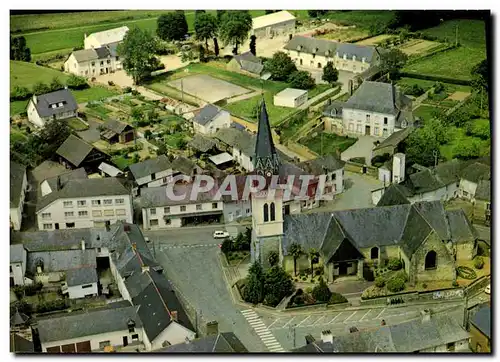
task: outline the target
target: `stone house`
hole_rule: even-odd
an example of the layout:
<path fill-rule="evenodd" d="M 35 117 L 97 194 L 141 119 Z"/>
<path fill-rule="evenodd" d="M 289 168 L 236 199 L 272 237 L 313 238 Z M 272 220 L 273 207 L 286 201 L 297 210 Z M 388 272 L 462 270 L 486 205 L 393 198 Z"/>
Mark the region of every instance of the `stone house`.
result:
<path fill-rule="evenodd" d="M 330 281 L 339 276 L 352 275 L 362 278 L 364 265 L 376 265 L 390 258 L 396 258 L 401 260 L 411 283 L 422 282 L 430 280 L 454 280 L 456 276 L 456 260 L 470 260 L 477 254 L 477 235 L 462 210 L 445 211 L 442 202 L 419 202 L 412 204 L 398 204 L 389 206 L 311 214 L 286 215 L 284 219 L 282 246 L 285 269 L 293 268 L 293 259 L 287 254 L 291 243 L 299 243 L 306 253 L 313 247 L 320 253 L 320 263 L 323 267 L 326 279 Z M 308 259 L 304 255 L 301 266 Z"/>
<path fill-rule="evenodd" d="M 10 225 L 11 229 L 18 231 L 20 230 L 22 222 L 22 215 L 24 208 L 24 204 L 25 196 L 28 186 L 26 170 L 25 166 L 11 161 L 10 164 Z"/>
<path fill-rule="evenodd" d="M 227 64 L 226 68 L 232 71 L 236 71 L 252 77 L 260 77 L 262 73 L 264 67 L 261 59 L 255 56 L 249 51 L 243 53 L 238 55 L 234 55 L 232 60 Z"/>
<path fill-rule="evenodd" d="M 135 134 L 135 130 L 132 126 L 127 123 L 116 120 L 112 120 L 110 119 L 102 125 L 103 129 L 101 132 L 100 137 L 111 144 L 118 143 L 126 143 L 134 141 L 136 136 Z"/>
<path fill-rule="evenodd" d="M 356 137 L 363 135 L 369 135 L 377 137 L 387 137 L 396 132 L 413 125 L 413 116 L 411 110 L 411 99 L 402 94 L 400 90 L 393 85 L 379 82 L 365 81 L 346 102 L 333 102 L 324 109 L 323 113 L 324 119 L 325 131 L 343 135 L 350 135 Z"/>
<path fill-rule="evenodd" d="M 230 113 L 215 106 L 211 104 L 207 104 L 192 120 L 195 133 L 199 133 L 207 135 L 216 133 L 219 129 L 228 128 L 231 126 L 231 117 Z"/>
<path fill-rule="evenodd" d="M 470 344 L 472 350 L 477 353 L 487 353 L 491 352 L 491 327 L 492 322 L 491 307 L 487 304 L 482 304 L 478 309 L 472 316 L 470 320 L 470 333 L 471 337 Z"/>
<path fill-rule="evenodd" d="M 117 52 L 117 47 L 118 43 L 114 43 L 105 46 L 94 48 L 73 51 L 64 64 L 64 71 L 78 76 L 87 77 L 95 77 L 99 75 L 111 73 L 122 69 L 122 60 Z"/>
<path fill-rule="evenodd" d="M 287 88 L 275 95 L 273 100 L 275 106 L 283 107 L 296 108 L 307 102 L 308 98 L 308 94 L 307 90 L 297 89 L 291 88 Z"/>
<path fill-rule="evenodd" d="M 99 150 L 90 144 L 75 135 L 71 134 L 61 145 L 56 151 L 56 156 L 59 156 L 57 161 L 67 168 L 72 169 L 83 167 L 89 174 L 98 170 L 98 166 L 103 162 L 109 161 L 110 156 Z"/>
<path fill-rule="evenodd" d="M 380 54 L 376 48 L 372 46 L 367 46 L 345 43 L 340 43 L 329 40 L 296 35 L 283 47 L 298 67 L 313 69 L 323 69 L 326 64 L 331 61 L 336 69 L 356 73 L 362 73 L 380 61 Z"/>
<path fill-rule="evenodd" d="M 126 25 L 121 27 L 115 28 L 99 32 L 84 35 L 84 49 L 95 49 L 103 47 L 108 45 L 112 45 L 120 43 L 124 38 L 129 29 Z"/>
<path fill-rule="evenodd" d="M 33 95 L 28 104 L 27 109 L 28 120 L 37 127 L 43 128 L 48 121 L 56 119 L 66 119 L 78 116 L 77 115 L 78 105 L 70 90 L 66 88 L 60 90 L 40 95 Z"/>
<path fill-rule="evenodd" d="M 252 21 L 252 25 L 251 34 L 256 36 L 258 38 L 273 38 L 274 36 L 287 35 L 291 36 L 295 32 L 296 22 L 296 18 L 292 14 L 287 11 L 281 11 L 273 13 L 253 18 Z"/>
<path fill-rule="evenodd" d="M 474 199 L 479 182 L 485 180 L 487 181 L 490 180 L 491 174 L 491 167 L 482 163 L 478 162 L 473 163 L 468 165 L 461 173 L 461 177 L 459 191 L 459 196 L 470 201 Z"/>

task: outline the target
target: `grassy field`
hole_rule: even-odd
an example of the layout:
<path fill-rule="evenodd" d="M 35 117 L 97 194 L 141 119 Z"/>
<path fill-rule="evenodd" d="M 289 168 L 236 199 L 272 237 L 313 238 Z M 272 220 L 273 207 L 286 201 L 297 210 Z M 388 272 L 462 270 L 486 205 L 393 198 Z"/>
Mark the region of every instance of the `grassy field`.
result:
<path fill-rule="evenodd" d="M 327 39 L 334 40 L 340 42 L 350 42 L 368 36 L 369 32 L 365 29 L 359 28 L 348 28 L 346 29 L 336 29 L 326 34 L 317 36 L 317 38 Z"/>
<path fill-rule="evenodd" d="M 381 10 L 354 10 L 350 11 L 330 11 L 325 17 L 334 22 L 338 22 L 347 25 L 357 25 L 358 27 L 365 28 L 374 23 L 382 23 L 387 24 L 393 19 L 395 15 L 394 11 Z"/>
<path fill-rule="evenodd" d="M 77 118 L 71 118 L 67 120 L 67 125 L 76 131 L 82 131 L 87 129 L 90 128 L 79 119 Z"/>
<path fill-rule="evenodd" d="M 363 45 L 376 45 L 381 42 L 391 38 L 396 37 L 393 35 L 387 34 L 384 34 L 376 36 L 370 38 L 359 41 L 354 44 Z"/>
<path fill-rule="evenodd" d="M 50 83 L 54 77 L 58 77 L 61 82 L 65 82 L 69 77 L 65 74 L 59 71 L 35 65 L 36 64 L 10 60 L 10 90 L 12 91 L 15 86 L 23 86 L 30 89 L 36 82 Z"/>
<path fill-rule="evenodd" d="M 311 151 L 315 152 L 320 155 L 335 154 L 337 149 L 343 152 L 357 141 L 357 139 L 328 133 L 321 132 L 314 137 L 308 138 L 300 142 L 310 149 Z"/>
<path fill-rule="evenodd" d="M 426 105 L 420 105 L 413 113 L 414 117 L 419 117 L 424 121 L 432 119 L 433 112 L 435 112 L 436 108 L 432 106 Z"/>
<path fill-rule="evenodd" d="M 466 135 L 464 128 L 448 127 L 448 133 L 450 136 L 450 141 L 446 144 L 440 146 L 440 152 L 442 156 L 447 160 L 451 160 L 454 156 L 454 152 L 455 148 L 467 142 L 468 139 L 476 139 L 479 144 L 480 156 L 486 156 L 490 154 L 491 148 L 491 144 L 490 140 L 482 140 L 478 138 L 471 136 Z"/>
<path fill-rule="evenodd" d="M 472 67 L 486 58 L 486 42 L 484 22 L 477 20 L 455 20 L 443 22 L 440 26 L 422 31 L 425 33 L 451 42 L 455 41 L 455 32 L 458 25 L 459 32 L 458 40 L 461 45 L 459 48 L 448 50 L 426 58 L 406 66 L 403 71 L 418 73 L 450 77 L 460 79 L 469 80 Z"/>
<path fill-rule="evenodd" d="M 414 85 L 418 85 L 426 91 L 434 86 L 437 83 L 434 81 L 426 80 L 411 78 L 404 77 L 397 81 L 397 85 L 400 86 L 403 92 L 408 88 Z M 447 83 L 443 83 L 445 87 L 445 91 L 449 94 L 451 94 L 458 91 L 463 92 L 471 93 L 472 90 L 470 86 L 463 85 L 459 85 Z"/>

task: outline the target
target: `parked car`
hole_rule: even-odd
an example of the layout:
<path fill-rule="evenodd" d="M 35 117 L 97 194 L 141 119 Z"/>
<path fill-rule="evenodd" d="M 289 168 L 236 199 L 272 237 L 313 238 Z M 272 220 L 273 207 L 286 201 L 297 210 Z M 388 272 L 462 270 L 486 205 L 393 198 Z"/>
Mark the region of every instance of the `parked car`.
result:
<path fill-rule="evenodd" d="M 491 284 L 490 284 L 485 288 L 484 292 L 489 295 L 490 295 L 491 289 Z"/>
<path fill-rule="evenodd" d="M 214 239 L 224 239 L 229 237 L 229 233 L 226 231 L 214 231 L 213 236 Z"/>

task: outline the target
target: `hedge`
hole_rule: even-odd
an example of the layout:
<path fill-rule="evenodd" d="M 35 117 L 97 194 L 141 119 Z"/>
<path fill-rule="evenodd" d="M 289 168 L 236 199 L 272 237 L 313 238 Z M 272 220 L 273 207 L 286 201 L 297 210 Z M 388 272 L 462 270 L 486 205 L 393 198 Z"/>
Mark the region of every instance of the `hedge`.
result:
<path fill-rule="evenodd" d="M 461 85 L 471 85 L 471 81 L 452 78 L 446 77 L 423 74 L 408 72 L 403 72 L 400 72 L 401 77 L 404 77 L 418 79 L 436 81 L 447 83 Z"/>

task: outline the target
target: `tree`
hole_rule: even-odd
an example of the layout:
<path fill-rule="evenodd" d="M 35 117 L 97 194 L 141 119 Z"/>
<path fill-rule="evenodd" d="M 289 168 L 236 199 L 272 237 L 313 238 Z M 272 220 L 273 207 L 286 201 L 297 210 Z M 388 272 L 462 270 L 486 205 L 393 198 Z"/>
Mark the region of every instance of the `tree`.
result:
<path fill-rule="evenodd" d="M 67 79 L 66 84 L 70 89 L 84 89 L 89 87 L 89 86 L 86 79 L 82 77 L 77 76 L 73 74 Z"/>
<path fill-rule="evenodd" d="M 63 142 L 68 138 L 71 133 L 71 131 L 66 121 L 64 120 L 55 119 L 48 122 L 46 124 L 37 134 L 33 134 L 32 138 L 32 142 L 30 142 L 30 146 L 34 149 L 37 155 L 43 159 L 51 158 Z"/>
<path fill-rule="evenodd" d="M 485 59 L 474 66 L 471 71 L 471 75 L 473 79 L 472 82 L 473 87 L 479 90 L 483 90 L 488 91 L 488 84 L 489 78 L 488 63 L 487 59 Z"/>
<path fill-rule="evenodd" d="M 175 10 L 177 11 L 167 13 L 160 16 L 157 21 L 157 36 L 163 40 L 171 41 L 176 40 L 184 40 L 186 35 L 188 31 L 188 28 L 184 13 L 184 11 L 180 10 Z"/>
<path fill-rule="evenodd" d="M 275 10 L 265 10 L 265 13 L 266 15 L 269 14 L 276 12 Z"/>
<path fill-rule="evenodd" d="M 205 53 L 205 49 L 200 43 L 198 50 L 199 56 L 199 61 L 201 62 L 205 62 L 206 60 Z"/>
<path fill-rule="evenodd" d="M 406 140 L 406 150 L 407 159 L 413 163 L 417 163 L 423 166 L 433 166 L 435 162 L 434 152 L 437 152 L 437 158 L 440 154 L 439 149 L 440 145 L 435 135 L 430 127 L 425 127 L 416 129 Z"/>
<path fill-rule="evenodd" d="M 118 47 L 118 54 L 123 58 L 123 67 L 127 73 L 132 76 L 135 84 L 137 84 L 154 71 L 158 66 L 160 62 L 155 56 L 157 49 L 157 42 L 150 32 L 142 30 L 138 28 L 132 28 L 126 34 L 122 43 Z"/>
<path fill-rule="evenodd" d="M 61 81 L 60 81 L 58 77 L 54 77 L 51 82 L 49 88 L 50 86 L 51 91 L 56 91 L 61 89 L 65 87 L 64 86 Z"/>
<path fill-rule="evenodd" d="M 205 10 L 195 10 L 195 20 L 199 15 L 204 14 L 207 12 Z"/>
<path fill-rule="evenodd" d="M 309 17 L 314 18 L 316 18 L 326 14 L 327 12 L 328 14 L 328 10 L 308 10 L 308 13 Z"/>
<path fill-rule="evenodd" d="M 10 96 L 12 100 L 23 100 L 29 98 L 32 94 L 32 92 L 26 87 L 19 86 L 15 86 Z"/>
<path fill-rule="evenodd" d="M 311 76 L 309 72 L 305 71 L 295 71 L 289 76 L 288 81 L 293 88 L 304 89 L 310 89 L 314 88 L 315 84 L 314 80 Z"/>
<path fill-rule="evenodd" d="M 275 251 L 271 251 L 268 256 L 268 261 L 271 266 L 271 267 L 277 265 L 279 261 L 279 254 Z"/>
<path fill-rule="evenodd" d="M 393 80 L 393 77 L 398 74 L 400 69 L 404 67 L 408 58 L 407 55 L 400 50 L 396 48 L 392 48 L 390 51 L 382 53 L 380 59 L 380 67 L 383 72 L 388 72 Z"/>
<path fill-rule="evenodd" d="M 323 278 L 320 278 L 319 285 L 315 286 L 312 292 L 312 295 L 316 301 L 325 303 L 329 301 L 332 295 L 332 293 Z"/>
<path fill-rule="evenodd" d="M 257 36 L 253 35 L 250 37 L 250 41 L 249 48 L 251 53 L 255 56 L 256 56 L 256 37 Z"/>
<path fill-rule="evenodd" d="M 454 157 L 465 160 L 476 158 L 480 156 L 481 145 L 481 141 L 476 138 L 465 138 L 456 144 L 452 151 Z"/>
<path fill-rule="evenodd" d="M 217 30 L 217 22 L 215 17 L 210 14 L 206 13 L 202 13 L 195 17 L 194 23 L 195 35 L 198 40 L 204 41 L 208 51 L 208 39 L 216 38 Z"/>
<path fill-rule="evenodd" d="M 50 92 L 50 87 L 44 83 L 40 82 L 38 82 L 34 84 L 32 90 L 33 94 L 38 95 L 40 95 L 45 94 Z"/>
<path fill-rule="evenodd" d="M 265 291 L 265 300 L 266 304 L 274 307 L 280 303 L 283 298 L 293 293 L 294 289 L 293 283 L 290 275 L 285 272 L 284 269 L 277 265 L 275 265 L 268 270 L 265 276 L 265 283 L 264 287 Z"/>
<path fill-rule="evenodd" d="M 220 56 L 219 55 L 219 49 L 218 42 L 216 37 L 213 38 L 214 46 L 214 52 L 216 57 Z"/>
<path fill-rule="evenodd" d="M 294 274 L 296 277 L 297 273 L 297 267 L 296 269 L 297 259 L 303 254 L 303 250 L 301 245 L 297 243 L 292 243 L 289 248 L 288 250 L 289 254 L 293 257 L 294 265 Z"/>
<path fill-rule="evenodd" d="M 216 10 L 216 14 L 217 22 L 220 24 L 221 21 L 223 16 L 227 11 L 228 10 Z"/>
<path fill-rule="evenodd" d="M 11 36 L 10 47 L 10 59 L 15 60 L 29 62 L 31 61 L 31 53 L 30 49 L 26 45 L 26 40 L 24 36 L 21 36 L 13 38 Z"/>
<path fill-rule="evenodd" d="M 311 267 L 311 276 L 314 276 L 314 264 L 316 264 L 319 260 L 319 255 L 318 251 L 314 248 L 311 248 L 308 253 L 310 261 Z"/>
<path fill-rule="evenodd" d="M 245 10 L 235 10 L 233 11 L 228 11 L 222 15 L 220 22 L 219 35 L 222 41 L 227 45 L 231 44 L 234 45 L 233 53 L 238 55 L 238 46 L 244 42 L 247 38 L 248 34 L 252 27 L 252 18 L 249 12 Z"/>
<path fill-rule="evenodd" d="M 134 119 L 139 120 L 143 117 L 143 113 L 141 109 L 138 107 L 134 107 L 131 112 L 131 115 Z"/>
<path fill-rule="evenodd" d="M 324 66 L 323 71 L 322 80 L 327 81 L 330 85 L 334 85 L 335 82 L 337 82 L 339 73 L 337 69 L 334 66 L 333 62 L 331 61 L 330 61 Z"/>
<path fill-rule="evenodd" d="M 291 57 L 281 51 L 277 51 L 279 52 L 274 53 L 272 58 L 265 62 L 264 66 L 266 71 L 270 72 L 272 80 L 283 81 L 287 81 L 289 76 L 294 72 L 297 71 L 297 68 Z"/>
<path fill-rule="evenodd" d="M 255 261 L 251 266 L 249 270 L 246 284 L 242 294 L 243 299 L 247 302 L 255 304 L 261 303 L 264 299 L 264 273 L 262 267 L 259 262 Z"/>

